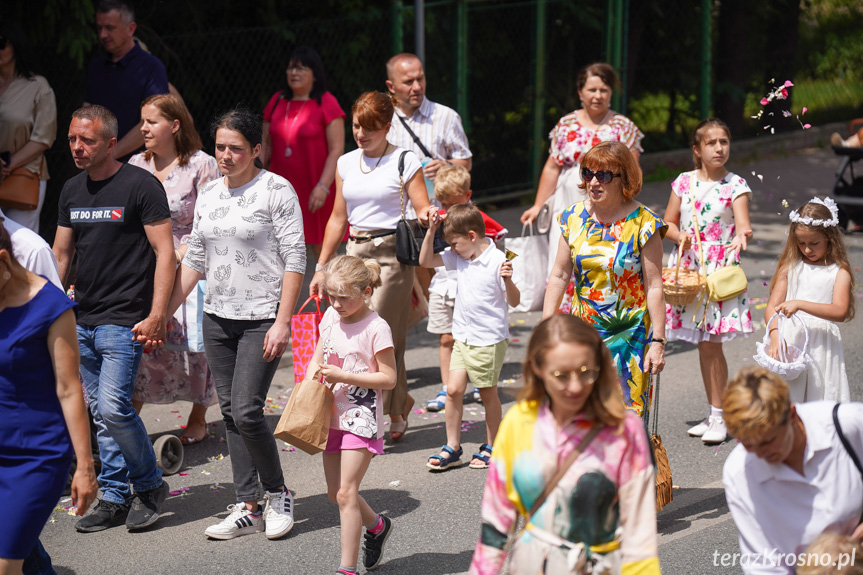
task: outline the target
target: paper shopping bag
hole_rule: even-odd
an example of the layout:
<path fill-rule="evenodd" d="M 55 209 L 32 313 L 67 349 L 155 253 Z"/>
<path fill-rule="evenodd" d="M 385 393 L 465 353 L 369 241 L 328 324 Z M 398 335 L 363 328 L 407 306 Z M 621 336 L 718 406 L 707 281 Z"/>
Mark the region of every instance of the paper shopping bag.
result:
<path fill-rule="evenodd" d="M 512 259 L 513 271 L 513 281 L 519 289 L 521 295 L 519 305 L 510 309 L 520 312 L 537 311 L 542 309 L 548 275 L 547 271 L 549 246 L 547 236 L 533 233 L 533 227 L 529 228 L 530 234 L 526 236 L 524 226 L 521 237 L 506 239 L 506 247 L 518 256 Z"/>
<path fill-rule="evenodd" d="M 316 293 L 305 301 L 298 313 L 292 316 L 291 323 L 292 350 L 294 375 L 295 383 L 299 383 L 304 379 L 306 368 L 313 356 L 319 337 L 319 326 L 323 315 L 320 309 L 320 299 Z M 316 310 L 311 312 L 302 311 L 313 298 L 315 300 Z"/>
<path fill-rule="evenodd" d="M 330 385 L 324 384 L 320 368 L 311 379 L 306 379 L 296 384 L 274 433 L 274 436 L 312 455 L 322 451 L 326 448 L 333 410 L 334 396 Z"/>

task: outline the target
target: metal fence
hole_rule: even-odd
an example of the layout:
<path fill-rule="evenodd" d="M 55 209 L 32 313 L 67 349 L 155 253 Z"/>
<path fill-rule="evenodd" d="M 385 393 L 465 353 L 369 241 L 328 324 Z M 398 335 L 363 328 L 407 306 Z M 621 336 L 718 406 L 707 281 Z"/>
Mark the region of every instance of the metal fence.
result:
<path fill-rule="evenodd" d="M 459 110 L 466 128 L 474 157 L 472 176 L 475 198 L 532 194 L 547 151 L 547 134 L 561 116 L 579 107 L 575 74 L 586 64 L 607 58 L 617 63 L 623 82 L 614 106 L 631 117 L 645 133 L 646 152 L 685 146 L 690 129 L 703 115 L 705 95 L 734 89 L 745 101 L 744 114 L 756 113 L 760 97 L 749 79 L 714 78 L 706 90 L 703 83 L 729 64 L 710 42 L 704 43 L 705 28 L 714 39 L 724 32 L 716 25 L 716 1 L 667 0 L 662 2 L 531 0 L 443 0 L 425 3 L 425 63 L 428 98 Z M 190 22 L 139 23 L 138 36 L 166 65 L 170 81 L 178 88 L 191 111 L 208 150 L 213 148 L 206 126 L 220 112 L 239 104 L 261 111 L 270 96 L 283 86 L 287 58 L 294 45 L 307 44 L 317 48 L 326 66 L 330 90 L 347 112 L 359 93 L 373 89 L 385 90 L 385 61 L 398 50 L 415 51 L 413 3 L 409 1 L 383 0 L 370 9 L 332 18 L 271 23 L 251 28 L 209 28 Z M 57 94 L 60 139 L 48 154 L 53 176 L 42 220 L 48 238 L 56 218 L 56 200 L 62 183 L 75 172 L 63 136 L 71 113 L 82 101 L 86 74 L 66 56 L 57 56 L 56 46 L 41 46 L 42 69 Z M 831 80 L 808 85 L 806 96 L 796 98 L 826 121 L 846 117 L 862 111 L 857 84 Z M 755 135 L 761 126 L 747 118 L 746 131 Z M 345 149 L 355 148 L 348 129 Z M 758 56 L 770 62 L 771 52 Z M 97 45 L 89 57 L 100 53 Z"/>

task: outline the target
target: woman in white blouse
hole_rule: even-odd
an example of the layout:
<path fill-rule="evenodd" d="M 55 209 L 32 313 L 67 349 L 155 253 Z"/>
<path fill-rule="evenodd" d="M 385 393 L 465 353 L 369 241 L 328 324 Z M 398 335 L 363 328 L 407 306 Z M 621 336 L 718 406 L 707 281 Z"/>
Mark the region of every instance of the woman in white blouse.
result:
<path fill-rule="evenodd" d="M 302 217 L 295 191 L 285 179 L 261 168 L 262 119 L 246 110 L 231 110 L 213 124 L 216 160 L 224 177 L 210 182 L 199 192 L 188 250 L 179 269 L 168 311 L 172 314 L 201 278 L 207 279 L 203 326 L 205 350 L 216 384 L 220 408 L 225 424 L 237 504 L 228 506 L 231 512 L 223 522 L 210 526 L 205 532 L 210 538 L 227 539 L 264 530 L 271 540 L 285 535 L 293 525 L 291 493 L 287 491 L 274 438 L 264 419 L 263 409 L 269 388 L 281 357 L 289 345 L 291 314 L 298 296 L 306 264 Z M 265 491 L 266 507 L 262 511 L 258 506 L 259 480 Z"/>
<path fill-rule="evenodd" d="M 347 254 L 363 258 L 375 258 L 381 266 L 382 286 L 374 291 L 370 305 L 389 325 L 392 331 L 397 364 L 397 381 L 394 389 L 383 393 L 384 413 L 391 417 L 390 442 L 400 441 L 407 430 L 407 419 L 414 402 L 407 391 L 407 380 L 404 359 L 414 271 L 412 267 L 399 263 L 395 255 L 395 234 L 398 221 L 410 201 L 422 225 L 427 226 L 429 205 L 420 160 L 414 153 L 388 143 L 386 137 L 393 119 L 394 103 L 390 96 L 377 92 L 366 92 L 352 105 L 352 130 L 358 149 L 341 156 L 337 163 L 335 204 L 326 228 L 321 252 L 310 287 L 310 293 L 323 295 L 323 266 L 335 255 L 348 225 L 350 230 Z M 403 152 L 407 152 L 404 156 L 404 167 L 401 179 L 404 183 L 404 194 L 400 194 L 399 162 Z"/>

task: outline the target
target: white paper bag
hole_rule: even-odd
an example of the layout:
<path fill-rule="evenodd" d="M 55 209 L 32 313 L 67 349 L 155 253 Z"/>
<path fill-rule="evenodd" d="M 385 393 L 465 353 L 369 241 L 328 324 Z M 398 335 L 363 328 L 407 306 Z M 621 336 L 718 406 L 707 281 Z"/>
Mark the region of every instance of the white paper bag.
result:
<path fill-rule="evenodd" d="M 202 328 L 204 299 L 206 291 L 206 282 L 202 279 L 196 285 L 183 304 L 181 304 L 167 325 L 167 339 L 165 348 L 182 351 L 199 352 L 204 352 L 204 348 Z"/>
<path fill-rule="evenodd" d="M 520 291 L 520 304 L 509 309 L 519 312 L 537 311 L 542 309 L 547 280 L 548 236 L 536 234 L 532 226 L 523 226 L 521 237 L 507 239 L 507 249 L 518 255 L 512 260 L 513 268 L 513 280 Z M 526 227 L 530 233 L 525 235 Z"/>

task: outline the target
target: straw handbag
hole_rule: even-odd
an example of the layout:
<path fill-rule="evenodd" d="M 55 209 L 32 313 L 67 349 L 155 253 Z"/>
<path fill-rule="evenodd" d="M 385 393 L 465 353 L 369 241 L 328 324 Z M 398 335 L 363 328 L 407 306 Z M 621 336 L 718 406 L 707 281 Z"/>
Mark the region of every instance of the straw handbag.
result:
<path fill-rule="evenodd" d="M 652 432 L 649 440 L 656 467 L 656 512 L 661 511 L 673 498 L 672 474 L 666 450 L 662 443 L 661 437 L 658 432 L 658 421 L 659 401 L 660 379 L 659 374 L 656 374 L 653 389 L 654 404 L 653 415 L 653 423 Z"/>

